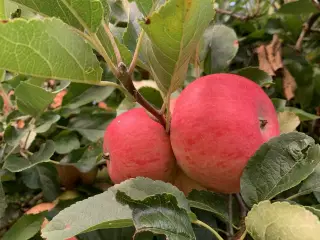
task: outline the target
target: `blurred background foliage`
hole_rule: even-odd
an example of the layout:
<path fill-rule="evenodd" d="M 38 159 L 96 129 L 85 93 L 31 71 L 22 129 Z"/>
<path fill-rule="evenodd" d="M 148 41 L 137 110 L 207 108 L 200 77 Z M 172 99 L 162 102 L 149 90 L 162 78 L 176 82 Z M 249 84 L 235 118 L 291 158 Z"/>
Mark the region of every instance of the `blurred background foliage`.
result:
<path fill-rule="evenodd" d="M 13 73 L 1 71 L 0 106 L 1 113 L 0 118 L 0 163 L 2 167 L 0 174 L 3 187 L 0 187 L 0 204 L 3 216 L 0 220 L 0 237 L 23 215 L 24 211 L 41 202 L 53 201 L 64 192 L 64 196 L 58 206 L 47 214 L 48 219 L 52 218 L 58 211 L 75 202 L 106 190 L 112 184 L 107 175 L 105 161 L 102 156 L 102 139 L 105 128 L 114 117 L 137 105 L 128 100 L 120 90 L 109 86 L 104 87 L 17 75 Z M 296 129 L 312 136 L 319 144 L 320 140 L 320 21 L 320 5 L 318 1 L 304 0 L 293 1 L 275 0 L 266 1 L 252 0 L 215 0 L 216 13 L 215 20 L 208 27 L 190 64 L 185 85 L 200 76 L 220 72 L 233 72 L 247 77 L 261 85 L 270 97 L 279 113 L 279 119 L 282 124 L 282 133 Z M 126 45 L 130 54 L 134 51 L 139 30 L 135 23 L 137 18 L 144 18 L 137 10 L 134 1 L 108 0 L 111 8 L 110 28 L 119 41 Z M 143 55 L 141 61 L 134 73 L 136 87 L 146 99 L 159 109 L 163 102 L 162 95 L 143 63 Z M 101 230 L 81 235 L 78 239 L 131 239 L 133 228 Z M 30 97 L 24 88 L 27 83 L 37 87 L 36 95 L 45 94 L 48 104 L 40 107 L 35 99 L 33 111 L 23 106 L 23 102 Z M 19 6 L 15 2 L 6 1 L 7 16 L 15 17 L 28 18 L 40 17 L 29 9 Z M 111 73 L 101 58 L 101 65 L 104 69 L 103 80 L 117 82 L 116 78 Z M 300 200 L 310 205 L 320 202 L 320 193 L 315 193 Z M 199 213 L 200 218 L 211 219 L 210 225 L 215 226 L 219 223 L 211 216 Z M 195 229 L 199 237 L 209 234 L 204 230 Z M 150 239 L 149 236 L 139 236 L 139 239 Z M 20 163 L 25 159 L 29 159 L 29 164 Z M 178 90 L 173 96 L 179 95 Z M 159 1 L 160 6 L 165 1 Z M 37 111 L 43 107 L 43 111 Z"/>

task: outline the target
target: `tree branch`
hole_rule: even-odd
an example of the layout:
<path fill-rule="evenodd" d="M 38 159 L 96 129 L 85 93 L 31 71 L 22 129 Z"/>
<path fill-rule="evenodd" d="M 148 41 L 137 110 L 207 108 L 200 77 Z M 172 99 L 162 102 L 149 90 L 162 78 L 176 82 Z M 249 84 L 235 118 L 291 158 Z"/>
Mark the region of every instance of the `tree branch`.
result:
<path fill-rule="evenodd" d="M 303 24 L 302 30 L 298 39 L 295 45 L 295 49 L 298 51 L 301 51 L 302 49 L 302 45 L 304 37 L 310 33 L 313 25 L 317 20 L 320 16 L 320 13 L 315 13 L 311 15 L 311 16 L 307 21 L 307 22 Z"/>
<path fill-rule="evenodd" d="M 312 1 L 316 8 L 318 8 L 319 11 L 320 9 L 320 2 L 317 0 L 312 0 Z"/>
<path fill-rule="evenodd" d="M 256 2 L 256 6 L 255 10 L 253 14 L 243 15 L 239 15 L 234 13 L 234 12 L 227 10 L 217 8 L 214 10 L 218 13 L 228 15 L 236 19 L 243 21 L 247 21 L 261 16 L 260 11 L 260 0 L 257 0 Z"/>
<path fill-rule="evenodd" d="M 124 63 L 120 63 L 118 67 L 119 71 L 119 73 L 118 78 L 123 85 L 128 91 L 131 95 L 133 95 L 136 101 L 141 105 L 148 111 L 159 121 L 161 125 L 166 126 L 166 122 L 165 119 L 162 114 L 147 101 L 139 92 L 134 86 L 132 78 L 127 69 L 127 68 Z"/>

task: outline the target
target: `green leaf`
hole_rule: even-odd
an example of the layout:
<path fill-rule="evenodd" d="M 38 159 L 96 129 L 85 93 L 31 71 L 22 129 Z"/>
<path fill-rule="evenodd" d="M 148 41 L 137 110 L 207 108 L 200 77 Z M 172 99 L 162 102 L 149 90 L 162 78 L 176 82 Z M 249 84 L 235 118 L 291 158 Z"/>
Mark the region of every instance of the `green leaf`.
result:
<path fill-rule="evenodd" d="M 15 90 L 15 94 L 17 101 L 18 108 L 22 113 L 30 115 L 35 117 L 42 113 L 52 102 L 55 96 L 56 95 L 49 92 L 48 92 L 42 88 L 31 84 L 29 83 L 23 82 L 19 84 L 19 85 Z"/>
<path fill-rule="evenodd" d="M 79 82 L 95 83 L 101 81 L 102 71 L 100 65 L 89 44 L 88 44 L 67 25 L 60 20 L 54 18 L 48 19 L 41 20 L 39 19 L 34 19 L 27 21 L 20 19 L 3 24 L 0 24 L 0 44 L 5 51 L 0 51 L 0 68 L 23 74 L 44 78 L 49 78 L 63 80 L 67 80 Z M 24 36 L 23 38 L 17 36 Z"/>
<path fill-rule="evenodd" d="M 106 113 L 97 113 L 95 114 L 82 114 L 75 117 L 71 119 L 69 124 L 68 127 L 70 130 L 73 130 L 78 132 L 85 137 L 90 141 L 95 142 L 102 138 L 104 134 L 104 132 L 107 126 L 114 117 L 114 114 Z"/>
<path fill-rule="evenodd" d="M 283 99 L 275 98 L 273 98 L 271 99 L 274 106 L 277 112 L 280 112 L 285 110 L 286 103 L 287 101 Z"/>
<path fill-rule="evenodd" d="M 278 137 L 274 137 L 260 147 L 254 155 L 249 161 L 243 172 L 241 179 L 241 193 L 247 205 L 250 206 L 261 201 L 271 199 L 278 194 L 295 186 L 308 177 L 314 170 L 317 165 L 320 161 L 320 146 L 315 144 L 314 139 L 302 133 L 292 132 L 291 133 L 283 134 Z"/>
<path fill-rule="evenodd" d="M 284 14 L 297 15 L 306 14 L 315 13 L 318 11 L 316 7 L 313 5 L 312 1 L 306 0 L 297 0 L 299 1 L 295 1 L 284 4 L 277 12 L 279 14 Z"/>
<path fill-rule="evenodd" d="M 153 233 L 158 234 L 165 235 L 167 239 L 186 240 L 195 240 L 196 238 L 194 234 L 190 220 L 188 214 L 185 209 L 179 208 L 177 200 L 173 195 L 165 193 L 163 194 L 159 194 L 145 198 L 144 200 L 136 200 L 131 198 L 123 192 L 119 191 L 116 196 L 117 200 L 124 204 L 128 204 L 132 210 L 133 219 L 136 230 L 136 234 L 141 232 L 145 232 L 149 231 Z"/>
<path fill-rule="evenodd" d="M 44 219 L 44 215 L 43 214 L 39 214 L 33 215 L 35 214 L 31 214 L 29 215 L 25 215 L 20 218 L 6 233 L 3 237 L 2 240 L 24 240 L 32 238 L 38 232 L 39 232 L 42 222 L 43 223 Z"/>
<path fill-rule="evenodd" d="M 110 188 L 102 194 L 98 194 L 83 201 L 78 202 L 70 207 L 63 210 L 46 226 L 42 232 L 43 237 L 45 237 L 49 240 L 63 239 L 71 237 L 83 232 L 86 232 L 106 228 L 116 228 L 132 226 L 132 212 L 128 206 L 124 206 L 115 200 L 117 191 L 123 192 L 131 198 L 139 201 L 153 195 L 167 193 L 174 195 L 177 199 L 179 208 L 181 208 L 191 213 L 187 200 L 182 192 L 170 184 L 159 181 L 155 181 L 146 178 L 138 177 L 138 178 L 127 180 Z M 101 211 L 101 209 L 105 209 L 107 211 Z"/>
<path fill-rule="evenodd" d="M 45 162 L 50 162 L 50 157 L 54 154 L 55 148 L 54 142 L 52 140 L 48 140 L 47 142 L 41 145 L 39 151 L 35 153 L 28 159 L 27 159 L 13 155 L 9 156 L 7 160 L 5 162 L 3 167 L 7 169 L 11 172 L 20 172 L 30 168 L 38 164 Z"/>
<path fill-rule="evenodd" d="M 52 126 L 55 123 L 60 120 L 60 115 L 56 114 L 53 112 L 46 112 L 37 120 L 36 125 L 35 132 L 38 133 L 44 133 L 48 131 Z"/>
<path fill-rule="evenodd" d="M 88 172 L 94 168 L 99 160 L 101 159 L 102 149 L 102 141 L 95 143 L 79 149 L 77 149 L 71 152 L 60 161 L 60 164 L 72 165 L 77 168 L 80 172 Z"/>
<path fill-rule="evenodd" d="M 303 182 L 299 191 L 298 195 L 303 195 L 308 194 L 314 191 L 319 191 L 320 193 L 320 163 L 315 169 L 313 173 L 306 179 Z"/>
<path fill-rule="evenodd" d="M 300 121 L 304 121 L 315 120 L 320 118 L 320 116 L 319 116 L 312 114 L 308 113 L 301 109 L 292 107 L 286 107 L 285 106 L 284 111 L 296 113 L 295 114 L 299 117 Z"/>
<path fill-rule="evenodd" d="M 4 190 L 2 185 L 2 181 L 0 181 L 0 219 L 4 216 L 6 208 L 7 208 L 7 204 Z"/>
<path fill-rule="evenodd" d="M 134 81 L 134 85 L 136 88 L 148 102 L 154 105 L 155 107 L 160 108 L 162 107 L 163 103 L 163 98 L 162 94 L 155 81 L 149 80 L 145 80 L 141 81 Z"/>
<path fill-rule="evenodd" d="M 221 194 L 207 191 L 203 191 L 193 190 L 189 193 L 188 197 L 189 203 L 191 207 L 204 210 L 210 212 L 214 213 L 217 216 L 223 221 L 227 223 L 230 221 L 228 209 L 228 196 L 226 195 Z M 238 222 L 237 216 L 234 216 L 234 222 Z"/>
<path fill-rule="evenodd" d="M 300 125 L 300 121 L 298 116 L 295 113 L 291 112 L 283 111 L 285 112 L 279 112 L 278 115 L 278 119 L 280 127 L 280 132 L 283 133 L 287 133 L 295 131 L 298 126 Z"/>
<path fill-rule="evenodd" d="M 11 146 L 16 147 L 18 144 L 19 146 L 20 140 L 24 137 L 25 137 L 28 132 L 28 130 L 26 129 L 16 129 L 14 126 L 10 125 L 5 130 L 4 134 L 4 138 L 5 142 Z"/>
<path fill-rule="evenodd" d="M 246 67 L 248 68 L 243 68 L 237 71 L 236 70 L 236 74 L 247 78 L 255 82 L 262 87 L 272 84 L 273 84 L 273 80 L 272 77 L 265 72 L 261 70 L 257 67 Z"/>
<path fill-rule="evenodd" d="M 54 201 L 59 195 L 60 188 L 58 180 L 58 174 L 56 169 L 54 165 L 49 163 L 41 163 L 29 169 L 24 170 L 26 171 L 21 172 L 23 181 L 27 187 L 31 188 L 32 189 L 42 189 L 45 199 L 49 201 Z"/>
<path fill-rule="evenodd" d="M 98 194 L 83 201 L 79 201 L 70 207 L 63 210 L 51 220 L 49 224 L 42 230 L 42 236 L 49 240 L 66 239 L 86 231 L 88 232 L 99 229 L 127 227 L 133 225 L 131 217 L 132 213 L 129 207 L 123 205 L 117 202 L 115 197 L 116 191 L 118 185 L 110 188 L 102 194 Z"/>
<path fill-rule="evenodd" d="M 223 71 L 228 67 L 232 60 L 236 56 L 239 47 L 238 40 L 237 36 L 234 30 L 231 28 L 221 24 L 217 24 L 209 27 L 206 31 L 204 36 L 206 44 L 205 45 L 208 51 L 206 60 L 205 61 L 205 73 L 210 74 L 215 73 Z"/>
<path fill-rule="evenodd" d="M 143 43 L 143 50 L 153 76 L 162 92 L 173 92 L 181 86 L 186 76 L 189 60 L 194 53 L 199 42 L 207 26 L 214 16 L 214 10 L 212 0 L 195 0 L 191 1 L 179 0 L 169 0 L 160 9 L 152 14 L 146 22 L 140 20 L 140 24 L 148 36 Z"/>
<path fill-rule="evenodd" d="M 159 0 L 129 0 L 129 2 L 133 2 L 134 1 L 136 4 L 141 13 L 146 17 L 150 14 L 151 10 L 155 7 L 154 6 L 158 1 Z"/>
<path fill-rule="evenodd" d="M 140 19 L 143 17 L 137 8 L 137 7 L 135 3 L 131 3 L 129 7 L 129 16 L 127 28 L 123 34 L 123 42 L 133 54 L 135 52 L 138 37 L 141 31 L 141 27 L 139 26 L 138 19 Z"/>
<path fill-rule="evenodd" d="M 114 90 L 116 88 L 108 86 L 106 87 L 92 86 L 80 94 L 76 96 L 74 96 L 70 102 L 67 104 L 63 106 L 65 106 L 71 109 L 75 109 L 87 104 L 95 101 L 98 102 L 105 100 Z"/>
<path fill-rule="evenodd" d="M 78 138 L 76 133 L 68 131 L 69 130 L 64 130 L 54 137 L 55 151 L 60 154 L 65 154 L 70 152 L 75 149 L 78 149 L 80 146 L 80 142 Z"/>
<path fill-rule="evenodd" d="M 318 218 L 309 211 L 302 207 L 297 205 L 291 205 L 287 202 L 276 202 L 271 204 L 269 201 L 264 201 L 256 205 L 254 205 L 245 220 L 247 230 L 255 240 L 299 240 L 304 239 L 315 240 L 319 239 L 320 233 L 320 222 Z"/>
<path fill-rule="evenodd" d="M 89 31 L 95 33 L 102 22 L 104 15 L 104 9 L 102 4 L 100 0 L 49 0 L 45 1 L 39 0 L 11 0 L 17 3 L 28 7 L 44 15 L 58 17 L 68 24 L 72 26 L 81 30 L 85 28 Z"/>
<path fill-rule="evenodd" d="M 128 180 L 120 184 L 117 189 L 127 195 L 131 198 L 135 200 L 142 200 L 148 197 L 153 195 L 165 193 L 169 193 L 173 195 L 177 199 L 179 208 L 185 209 L 188 213 L 191 212 L 189 204 L 184 194 L 177 188 L 171 184 L 156 180 L 156 181 L 148 178 L 140 177 L 136 177 L 138 178 Z"/>

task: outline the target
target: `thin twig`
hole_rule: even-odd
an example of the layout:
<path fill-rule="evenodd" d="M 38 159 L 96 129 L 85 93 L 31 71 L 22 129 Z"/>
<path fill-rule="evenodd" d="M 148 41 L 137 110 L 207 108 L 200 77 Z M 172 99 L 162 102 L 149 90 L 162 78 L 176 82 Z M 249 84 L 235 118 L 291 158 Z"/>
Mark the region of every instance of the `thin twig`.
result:
<path fill-rule="evenodd" d="M 248 209 L 243 200 L 240 194 L 241 193 L 236 193 L 238 194 L 235 194 L 237 200 L 240 207 L 241 213 L 241 218 L 245 218 L 247 214 L 248 210 Z"/>
<path fill-rule="evenodd" d="M 104 22 L 103 26 L 105 30 L 105 31 L 107 34 L 112 46 L 117 60 L 117 64 L 119 65 L 122 61 L 122 59 L 120 51 L 113 35 L 111 31 L 110 30 L 109 26 L 105 23 Z"/>
<path fill-rule="evenodd" d="M 246 16 L 235 14 L 234 12 L 222 9 L 219 9 L 217 8 L 215 9 L 217 13 L 228 15 L 236 19 L 243 21 L 246 21 L 262 16 L 258 13 L 257 13 L 250 15 L 244 15 Z"/>
<path fill-rule="evenodd" d="M 229 194 L 228 205 L 229 222 L 227 226 L 228 232 L 228 240 L 231 240 L 234 234 L 233 227 L 233 198 L 232 194 Z"/>
<path fill-rule="evenodd" d="M 130 76 L 133 72 L 135 68 L 138 58 L 140 49 L 144 35 L 144 31 L 142 30 L 139 36 L 136 47 L 133 57 L 133 58 L 129 67 L 128 72 Z"/>
<path fill-rule="evenodd" d="M 302 45 L 304 37 L 309 34 L 313 25 L 317 20 L 320 16 L 320 13 L 315 13 L 311 15 L 311 16 L 307 21 L 307 22 L 303 24 L 302 30 L 298 39 L 295 45 L 295 49 L 298 51 L 301 51 L 302 49 Z"/>

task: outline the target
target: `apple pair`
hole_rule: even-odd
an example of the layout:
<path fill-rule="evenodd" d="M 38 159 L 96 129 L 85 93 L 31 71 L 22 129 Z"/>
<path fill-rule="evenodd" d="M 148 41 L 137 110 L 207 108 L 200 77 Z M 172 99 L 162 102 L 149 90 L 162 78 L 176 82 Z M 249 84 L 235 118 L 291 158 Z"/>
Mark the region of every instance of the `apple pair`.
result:
<path fill-rule="evenodd" d="M 224 193 L 235 193 L 240 191 L 240 178 L 243 170 L 248 160 L 263 143 L 275 136 L 279 135 L 279 126 L 276 112 L 272 103 L 261 87 L 252 81 L 240 76 L 232 74 L 212 74 L 198 79 L 187 86 L 176 100 L 171 121 L 170 135 L 168 135 L 162 125 L 152 119 L 143 108 L 136 108 L 128 111 L 115 118 L 106 129 L 104 137 L 104 152 L 110 154 L 110 161 L 107 161 L 109 175 L 114 183 L 119 183 L 127 179 L 141 176 L 173 183 L 187 194 L 193 188 L 203 188 Z"/>

